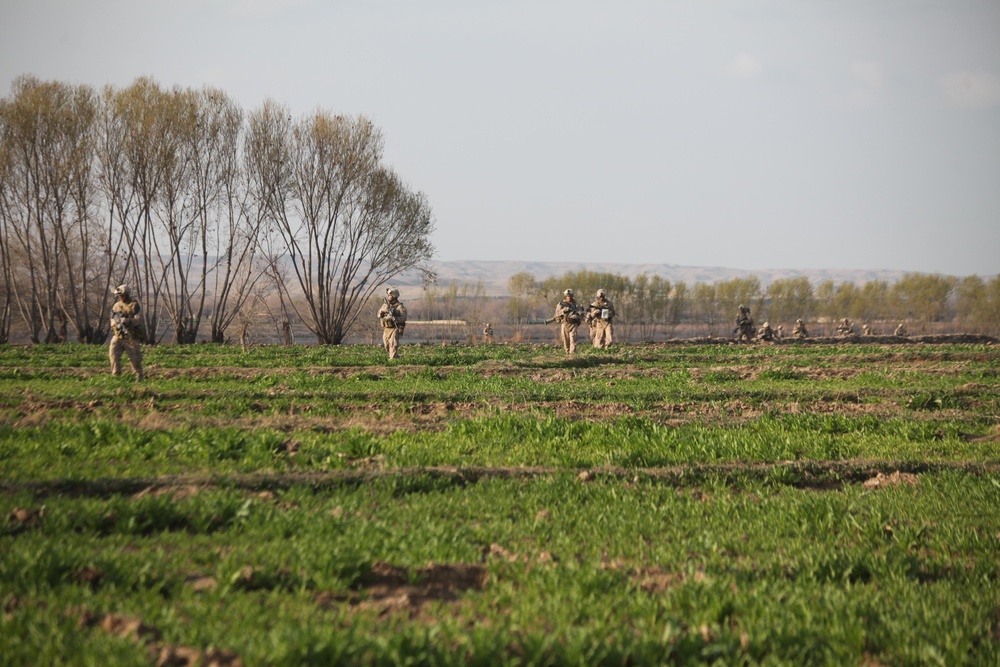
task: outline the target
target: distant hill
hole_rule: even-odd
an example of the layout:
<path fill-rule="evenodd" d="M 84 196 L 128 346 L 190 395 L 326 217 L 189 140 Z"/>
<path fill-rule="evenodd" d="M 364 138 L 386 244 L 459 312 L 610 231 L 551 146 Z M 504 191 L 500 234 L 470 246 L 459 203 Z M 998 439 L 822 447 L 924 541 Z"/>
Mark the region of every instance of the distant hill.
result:
<path fill-rule="evenodd" d="M 776 280 L 799 277 L 806 277 L 815 285 L 825 281 L 863 283 L 873 280 L 882 280 L 892 284 L 908 272 L 892 270 L 804 269 L 779 269 L 749 270 L 720 267 L 696 267 L 667 264 L 624 264 L 620 263 L 588 264 L 565 262 L 488 261 L 464 260 L 460 261 L 435 261 L 430 264 L 438 276 L 438 286 L 445 286 L 453 283 L 474 285 L 481 279 L 488 296 L 507 296 L 507 280 L 518 272 L 529 272 L 539 280 L 573 271 L 586 270 L 634 277 L 643 273 L 659 276 L 672 282 L 683 281 L 689 285 L 756 276 L 765 287 Z M 420 281 L 416 273 L 408 273 L 395 280 L 394 284 L 400 287 L 420 287 Z"/>

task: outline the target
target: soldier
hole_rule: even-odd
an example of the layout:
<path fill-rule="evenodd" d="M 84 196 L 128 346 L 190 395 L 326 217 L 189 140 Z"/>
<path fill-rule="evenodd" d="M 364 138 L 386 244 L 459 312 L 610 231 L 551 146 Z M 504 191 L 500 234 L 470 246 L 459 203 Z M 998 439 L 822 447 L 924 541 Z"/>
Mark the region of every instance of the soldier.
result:
<path fill-rule="evenodd" d="M 904 324 L 901 321 L 894 331 L 894 335 L 898 337 L 905 337 L 907 334 Z"/>
<path fill-rule="evenodd" d="M 739 340 L 751 340 L 754 335 L 753 319 L 750 316 L 750 308 L 740 303 L 739 309 L 740 313 L 736 320 L 733 334 L 739 334 Z"/>
<path fill-rule="evenodd" d="M 778 327 L 776 328 L 774 336 L 776 340 L 779 340 L 783 338 L 784 334 L 783 329 L 783 325 L 778 325 Z"/>
<path fill-rule="evenodd" d="M 545 323 L 558 322 L 562 323 L 560 334 L 563 345 L 567 353 L 571 354 L 575 352 L 576 338 L 576 333 L 581 321 L 581 310 L 575 301 L 573 289 L 565 289 L 563 300 L 557 304 L 554 316 Z"/>
<path fill-rule="evenodd" d="M 765 321 L 760 328 L 757 333 L 757 339 L 763 341 L 773 341 L 775 337 L 774 333 L 769 324 L 769 322 Z"/>
<path fill-rule="evenodd" d="M 112 293 L 118 298 L 111 308 L 112 316 L 110 323 L 112 335 L 109 351 L 112 375 L 120 376 L 122 352 L 126 352 L 137 380 L 142 380 L 143 376 L 141 343 L 145 341 L 145 332 L 144 325 L 140 316 L 141 309 L 137 301 L 133 299 L 128 286 L 123 284 L 116 287 Z"/>
<path fill-rule="evenodd" d="M 864 324 L 862 328 L 864 337 L 865 336 L 869 336 L 873 335 L 873 331 L 870 325 L 866 324 Z"/>
<path fill-rule="evenodd" d="M 383 345 L 388 354 L 389 359 L 396 359 L 398 355 L 399 340 L 404 331 L 407 317 L 405 307 L 398 299 L 399 291 L 394 288 L 387 288 L 385 297 L 378 313 L 378 318 L 383 328 Z"/>
<path fill-rule="evenodd" d="M 595 301 L 588 307 L 586 318 L 589 325 L 591 339 L 595 348 L 606 349 L 612 345 L 612 321 L 616 314 L 613 304 L 606 297 L 605 289 L 598 289 L 595 295 Z"/>
<path fill-rule="evenodd" d="M 838 335 L 842 337 L 854 335 L 854 329 L 853 324 L 849 322 L 848 318 L 844 318 L 839 326 L 838 325 L 837 331 Z"/>
<path fill-rule="evenodd" d="M 493 331 L 491 323 L 487 322 L 483 330 L 483 335 L 486 342 L 492 341 Z"/>
<path fill-rule="evenodd" d="M 793 328 L 792 335 L 798 338 L 807 338 L 808 334 L 807 330 L 802 319 L 797 319 L 794 327 Z"/>

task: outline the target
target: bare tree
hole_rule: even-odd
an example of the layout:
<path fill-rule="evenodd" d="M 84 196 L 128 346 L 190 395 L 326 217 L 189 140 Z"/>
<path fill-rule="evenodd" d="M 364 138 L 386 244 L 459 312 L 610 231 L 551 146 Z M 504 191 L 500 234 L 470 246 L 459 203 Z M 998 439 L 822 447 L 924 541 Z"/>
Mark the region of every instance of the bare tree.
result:
<path fill-rule="evenodd" d="M 666 314 L 666 323 L 672 336 L 689 308 L 689 291 L 687 285 L 684 281 L 679 281 L 674 284 L 671 292 Z"/>
<path fill-rule="evenodd" d="M 170 125 L 175 116 L 170 111 L 174 97 L 149 78 L 139 78 L 128 88 L 109 91 L 112 138 L 120 152 L 117 156 L 102 150 L 102 158 L 115 160 L 113 167 L 103 166 L 107 183 L 107 171 L 121 170 L 113 184 L 122 190 L 108 195 L 114 204 L 113 213 L 124 237 L 124 272 L 121 279 L 130 283 L 143 303 L 142 315 L 152 343 L 159 340 L 159 317 L 167 279 L 162 262 L 170 262 L 169 253 L 161 252 L 160 246 L 167 241 L 158 238 L 156 217 L 160 212 L 159 206 L 167 206 L 167 225 L 171 225 L 169 208 L 176 199 L 176 192 L 163 193 L 164 184 L 178 169 L 180 133 Z"/>
<path fill-rule="evenodd" d="M 20 278 L 24 284 L 11 290 L 33 342 L 40 340 L 42 331 L 46 342 L 65 340 L 71 318 L 79 340 L 92 340 L 93 329 L 87 297 L 87 272 L 90 267 L 90 237 L 91 171 L 93 132 L 97 106 L 94 91 L 84 86 L 75 87 L 57 82 L 44 82 L 26 75 L 15 80 L 12 99 L 0 101 L 3 133 L 4 159 L 0 212 L 4 219 L 4 252 L 9 262 L 16 254 L 23 262 L 18 273 L 11 270 L 6 274 L 8 288 Z"/>
<path fill-rule="evenodd" d="M 800 318 L 808 318 L 811 314 L 813 306 L 813 288 L 808 278 L 802 277 L 779 279 L 772 282 L 767 289 L 768 307 L 768 319 L 772 322 L 790 322 Z"/>
<path fill-rule="evenodd" d="M 515 333 L 520 333 L 531 307 L 532 296 L 536 291 L 536 280 L 534 275 L 528 272 L 519 272 L 511 276 L 508 280 L 509 299 L 508 304 L 510 316 L 515 328 Z"/>
<path fill-rule="evenodd" d="M 243 114 L 233 102 L 220 91 L 209 90 L 204 92 L 207 122 L 219 151 L 216 176 L 220 190 L 219 220 L 215 227 L 214 246 L 218 252 L 213 274 L 211 336 L 213 342 L 224 342 L 226 329 L 256 291 L 256 286 L 264 275 L 264 264 L 257 261 L 260 235 L 265 219 L 265 211 L 254 203 L 250 197 L 251 187 L 241 160 L 244 153 L 241 145 L 243 121 Z M 207 220 L 203 228 L 207 236 L 211 231 Z M 209 193 L 212 188 L 206 187 L 200 188 Z M 206 176 L 198 179 L 211 182 Z"/>
<path fill-rule="evenodd" d="M 247 145 L 256 199 L 267 211 L 272 228 L 280 242 L 304 299 L 301 312 L 293 299 L 288 298 L 295 311 L 321 344 L 340 344 L 377 289 L 407 269 L 417 268 L 433 254 L 428 238 L 433 228 L 431 210 L 423 194 L 411 192 L 395 173 L 381 165 L 382 135 L 369 120 L 318 112 L 293 125 L 286 110 L 270 102 L 251 116 Z M 291 296 L 285 283 L 286 296 Z"/>
<path fill-rule="evenodd" d="M 0 140 L 0 345 L 9 342 L 11 326 L 14 291 L 9 225 L 9 220 L 14 212 L 8 210 L 8 201 L 7 194 L 12 171 L 10 161 L 11 157 L 6 140 Z M 6 137 L 6 123 L 4 114 L 0 112 L 0 138 Z"/>

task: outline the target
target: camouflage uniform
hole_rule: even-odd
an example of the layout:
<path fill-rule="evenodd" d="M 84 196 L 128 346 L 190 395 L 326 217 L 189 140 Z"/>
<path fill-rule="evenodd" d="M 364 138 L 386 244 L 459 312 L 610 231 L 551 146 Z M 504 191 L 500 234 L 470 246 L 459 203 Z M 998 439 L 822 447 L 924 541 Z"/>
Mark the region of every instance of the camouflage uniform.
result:
<path fill-rule="evenodd" d="M 794 327 L 793 328 L 792 335 L 798 338 L 808 338 L 808 332 L 802 320 L 801 319 L 797 319 Z"/>
<path fill-rule="evenodd" d="M 493 335 L 493 331 L 491 323 L 487 323 L 483 330 L 484 339 L 491 340 Z"/>
<path fill-rule="evenodd" d="M 844 318 L 841 323 L 837 330 L 838 335 L 842 337 L 854 335 L 854 329 L 853 324 L 849 322 L 848 318 Z"/>
<path fill-rule="evenodd" d="M 111 310 L 112 314 L 111 325 L 112 337 L 109 350 L 109 355 L 112 375 L 118 376 L 121 372 L 121 362 L 122 352 L 126 353 L 137 379 L 142 380 L 143 376 L 141 343 L 144 339 L 144 333 L 140 316 L 141 309 L 137 301 L 131 298 L 127 285 L 120 285 L 113 291 L 118 299 L 113 305 Z"/>
<path fill-rule="evenodd" d="M 405 307 L 398 299 L 399 291 L 390 287 L 386 292 L 386 298 L 378 312 L 378 318 L 383 327 L 383 346 L 388 353 L 389 359 L 396 359 L 398 354 L 399 339 L 403 334 L 407 317 Z"/>
<path fill-rule="evenodd" d="M 738 340 L 751 340 L 754 335 L 753 320 L 750 314 L 750 309 L 742 304 L 739 306 L 740 314 L 736 319 L 733 333 L 739 335 Z"/>
<path fill-rule="evenodd" d="M 905 337 L 907 334 L 904 324 L 901 322 L 894 331 L 894 335 L 900 337 Z"/>
<path fill-rule="evenodd" d="M 863 332 L 863 335 L 868 336 L 869 336 L 873 335 L 873 331 L 870 325 L 866 324 L 864 324 L 862 328 Z"/>
<path fill-rule="evenodd" d="M 576 333 L 581 321 L 581 314 L 579 305 L 575 302 L 572 289 L 566 289 L 564 293 L 564 299 L 557 304 L 554 316 L 550 321 L 556 321 L 561 323 L 561 329 L 560 334 L 562 343 L 566 352 L 571 354 L 575 352 L 576 338 Z"/>
<path fill-rule="evenodd" d="M 758 329 L 757 336 L 758 340 L 765 341 L 774 341 L 774 333 L 769 324 L 769 322 L 764 322 L 759 330 Z"/>
<path fill-rule="evenodd" d="M 606 297 L 605 291 L 602 289 L 597 292 L 595 301 L 590 304 L 586 317 L 590 330 L 590 336 L 594 346 L 598 348 L 605 349 L 611 346 L 613 341 L 612 334 L 612 321 L 616 314 L 613 304 Z"/>

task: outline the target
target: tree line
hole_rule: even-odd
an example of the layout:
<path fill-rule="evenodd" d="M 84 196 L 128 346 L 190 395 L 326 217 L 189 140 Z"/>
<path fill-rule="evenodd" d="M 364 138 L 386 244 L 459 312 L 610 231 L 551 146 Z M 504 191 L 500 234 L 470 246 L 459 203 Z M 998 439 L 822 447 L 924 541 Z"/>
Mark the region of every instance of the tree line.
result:
<path fill-rule="evenodd" d="M 287 327 L 290 320 L 301 322 L 320 343 L 340 344 L 381 286 L 405 270 L 421 268 L 432 255 L 433 215 L 426 196 L 411 189 L 383 160 L 383 134 L 369 119 L 319 111 L 297 118 L 273 99 L 247 113 L 218 88 L 164 88 L 150 78 L 141 78 L 124 88 L 96 88 L 21 76 L 0 104 L 0 342 L 7 342 L 15 322 L 33 342 L 77 341 L 100 344 L 108 337 L 112 287 L 128 283 L 142 301 L 146 330 L 178 343 L 191 343 L 207 327 L 211 341 L 224 342 L 232 325 L 263 309 Z"/>
<path fill-rule="evenodd" d="M 165 88 L 145 77 L 124 88 L 79 86 L 22 76 L 0 102 L 0 342 L 8 342 L 14 325 L 32 342 L 80 341 L 99 344 L 108 338 L 112 287 L 126 282 L 141 299 L 146 328 L 159 340 L 194 343 L 200 333 L 216 343 L 246 336 L 263 321 L 274 327 L 273 338 L 291 343 L 293 326 L 307 330 L 318 343 L 339 344 L 353 331 L 368 335 L 380 288 L 404 272 L 415 270 L 425 283 L 420 295 L 403 295 L 415 316 L 444 321 L 450 338 L 473 335 L 485 321 L 508 324 L 516 332 L 547 317 L 567 286 L 585 301 L 603 287 L 616 304 L 620 337 L 645 341 L 672 334 L 681 324 L 711 335 L 728 334 L 739 303 L 750 306 L 757 322 L 829 321 L 846 317 L 860 323 L 900 321 L 952 325 L 973 333 L 1000 333 L 1000 278 L 956 277 L 912 273 L 893 283 L 875 280 L 863 284 L 824 282 L 815 285 L 803 277 L 775 281 L 765 287 L 755 276 L 692 285 L 645 274 L 633 277 L 584 270 L 538 279 L 528 272 L 511 276 L 505 299 L 487 298 L 482 284 L 437 286 L 425 264 L 432 256 L 433 215 L 428 200 L 383 163 L 383 136 L 370 120 L 319 110 L 297 118 L 273 99 L 247 113 L 218 88 Z"/>
<path fill-rule="evenodd" d="M 790 324 L 800 318 L 808 322 L 834 322 L 846 317 L 859 325 L 870 324 L 878 331 L 895 322 L 935 326 L 950 323 L 956 328 L 971 333 L 1000 334 L 1000 275 L 987 279 L 975 275 L 962 278 L 910 272 L 894 283 L 878 280 L 860 283 L 824 281 L 814 286 L 805 276 L 777 280 L 764 287 L 756 276 L 709 283 L 672 282 L 657 275 L 642 274 L 634 277 L 583 270 L 539 279 L 529 272 L 517 273 L 508 280 L 507 317 L 517 329 L 546 316 L 568 286 L 575 290 L 578 300 L 590 301 L 597 289 L 604 287 L 618 310 L 618 326 L 624 336 L 634 340 L 652 340 L 662 335 L 670 335 L 681 324 L 693 326 L 710 335 L 729 334 L 740 304 L 749 306 L 757 323 Z"/>

